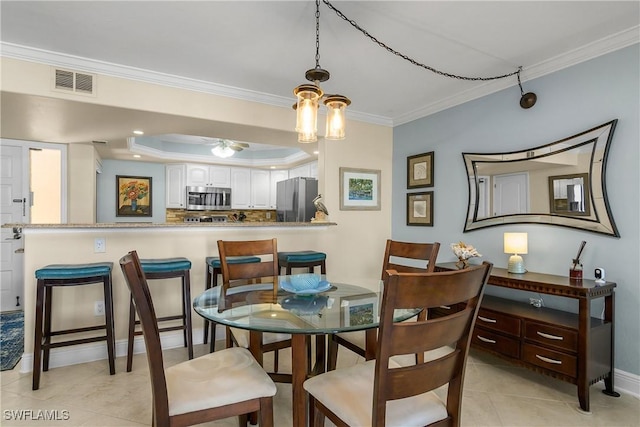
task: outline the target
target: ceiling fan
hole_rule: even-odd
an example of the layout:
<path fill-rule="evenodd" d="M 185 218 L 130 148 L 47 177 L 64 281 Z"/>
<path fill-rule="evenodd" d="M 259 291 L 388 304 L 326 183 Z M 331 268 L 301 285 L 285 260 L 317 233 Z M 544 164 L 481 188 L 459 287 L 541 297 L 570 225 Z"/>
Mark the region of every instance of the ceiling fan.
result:
<path fill-rule="evenodd" d="M 212 145 L 213 146 L 211 150 L 214 155 L 223 158 L 231 157 L 233 155 L 237 152 L 241 151 L 246 148 L 250 148 L 248 143 L 232 141 L 231 140 L 223 139 L 218 138 Z"/>

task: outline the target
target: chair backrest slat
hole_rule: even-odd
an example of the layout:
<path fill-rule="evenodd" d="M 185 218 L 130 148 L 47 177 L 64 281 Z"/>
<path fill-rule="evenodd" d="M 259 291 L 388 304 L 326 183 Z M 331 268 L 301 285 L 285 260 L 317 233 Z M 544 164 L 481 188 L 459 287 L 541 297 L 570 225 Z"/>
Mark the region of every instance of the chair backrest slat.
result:
<path fill-rule="evenodd" d="M 412 272 L 417 273 L 426 271 L 430 272 L 434 271 L 440 243 L 436 242 L 432 243 L 424 243 L 402 242 L 388 239 L 386 245 L 381 278 L 384 279 L 387 270 L 394 270 L 398 272 Z M 412 261 L 425 261 L 425 263 L 414 263 L 417 265 L 412 265 Z"/>
<path fill-rule="evenodd" d="M 157 426 L 169 425 L 169 411 L 167 389 L 158 324 L 149 288 L 136 251 L 132 251 L 120 259 L 120 265 L 124 275 L 126 284 L 130 290 L 143 332 L 150 374 L 152 388 L 154 419 Z"/>
<path fill-rule="evenodd" d="M 278 276 L 277 239 L 273 239 L 246 241 L 225 241 L 221 240 L 217 241 L 222 273 L 224 294 L 233 284 L 233 280 L 248 279 L 274 278 Z M 250 263 L 230 264 L 226 262 L 226 257 L 232 257 L 234 256 L 256 256 L 261 258 L 261 262 L 257 263 Z"/>
<path fill-rule="evenodd" d="M 459 425 L 463 378 L 473 328 L 484 289 L 492 267 L 491 263 L 486 262 L 481 265 L 450 272 L 401 273 L 391 270 L 384 271 L 384 288 L 377 348 L 377 354 L 375 370 L 373 412 L 374 427 L 381 420 L 385 419 L 387 401 L 423 393 L 448 383 L 447 409 L 453 425 Z M 398 309 L 435 307 L 443 305 L 463 304 L 465 308 L 435 319 L 418 318 L 416 322 L 394 322 L 394 311 Z M 454 350 L 445 355 L 424 361 L 416 360 L 416 364 L 408 367 L 389 367 L 389 358 L 395 355 L 417 353 L 438 348 L 449 345 Z"/>

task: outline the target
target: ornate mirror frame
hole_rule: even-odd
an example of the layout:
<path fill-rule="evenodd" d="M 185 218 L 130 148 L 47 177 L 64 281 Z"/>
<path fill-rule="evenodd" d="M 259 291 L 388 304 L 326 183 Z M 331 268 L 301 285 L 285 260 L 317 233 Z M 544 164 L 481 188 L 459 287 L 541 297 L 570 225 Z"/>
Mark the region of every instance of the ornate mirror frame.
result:
<path fill-rule="evenodd" d="M 608 153 L 617 121 L 617 119 L 573 136 L 548 144 L 523 151 L 499 153 L 462 153 L 469 181 L 469 202 L 464 232 L 500 225 L 529 223 L 553 225 L 579 229 L 611 236 L 620 237 L 608 203 L 605 181 L 605 170 Z M 518 207 L 506 206 L 503 212 L 498 212 L 502 193 L 498 189 L 511 187 L 495 184 L 504 180 L 517 182 L 516 198 L 523 197 Z M 575 197 L 581 208 L 568 208 L 572 203 L 576 206 Z M 509 205 L 514 198 L 510 196 L 504 205 Z M 553 193 L 554 185 L 561 188 Z"/>

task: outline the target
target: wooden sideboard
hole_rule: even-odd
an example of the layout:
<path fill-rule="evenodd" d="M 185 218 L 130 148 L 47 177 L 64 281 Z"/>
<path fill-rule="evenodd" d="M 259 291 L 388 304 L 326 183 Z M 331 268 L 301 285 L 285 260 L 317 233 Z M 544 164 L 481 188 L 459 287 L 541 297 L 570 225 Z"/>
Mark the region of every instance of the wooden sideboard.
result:
<path fill-rule="evenodd" d="M 529 272 L 522 274 L 508 273 L 506 269 L 494 267 L 488 281 L 489 285 L 574 299 L 578 301 L 578 314 L 542 307 L 537 308 L 527 303 L 484 295 L 476 322 L 472 339 L 473 346 L 530 369 L 577 385 L 579 402 L 582 410 L 589 412 L 589 387 L 603 379 L 605 384 L 604 394 L 619 396 L 614 390 L 614 306 L 616 284 L 612 282 L 598 283 L 592 280 L 572 281 L 567 277 Z M 604 298 L 604 314 L 602 319 L 591 316 L 591 301 L 599 298 Z M 436 270 L 452 270 L 457 268 L 454 263 L 438 264 Z"/>

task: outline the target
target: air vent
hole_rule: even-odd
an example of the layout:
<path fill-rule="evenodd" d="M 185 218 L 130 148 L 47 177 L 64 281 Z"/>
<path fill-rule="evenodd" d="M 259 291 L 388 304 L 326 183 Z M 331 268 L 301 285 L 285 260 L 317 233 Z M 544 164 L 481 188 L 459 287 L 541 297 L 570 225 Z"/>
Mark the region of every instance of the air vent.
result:
<path fill-rule="evenodd" d="M 90 74 L 58 69 L 55 69 L 55 90 L 61 90 L 84 94 L 94 94 L 94 75 Z"/>

